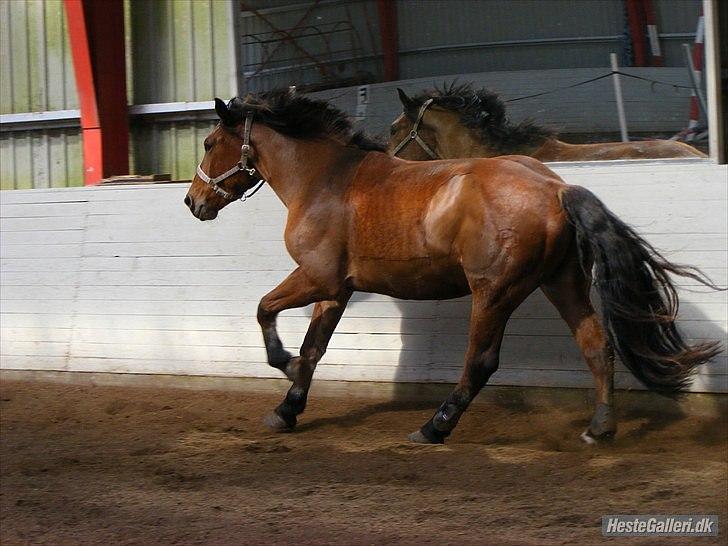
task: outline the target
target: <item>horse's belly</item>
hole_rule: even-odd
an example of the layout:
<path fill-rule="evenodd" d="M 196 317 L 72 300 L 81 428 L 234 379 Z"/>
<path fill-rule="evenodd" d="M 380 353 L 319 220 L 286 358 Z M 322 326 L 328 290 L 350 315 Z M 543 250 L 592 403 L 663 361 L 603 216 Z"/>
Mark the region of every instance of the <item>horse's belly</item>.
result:
<path fill-rule="evenodd" d="M 413 299 L 430 300 L 456 298 L 470 293 L 469 285 L 461 266 L 448 259 L 414 258 L 405 260 L 367 259 L 357 261 L 351 268 L 349 282 L 352 288 L 358 291 L 383 294 L 402 299 Z"/>

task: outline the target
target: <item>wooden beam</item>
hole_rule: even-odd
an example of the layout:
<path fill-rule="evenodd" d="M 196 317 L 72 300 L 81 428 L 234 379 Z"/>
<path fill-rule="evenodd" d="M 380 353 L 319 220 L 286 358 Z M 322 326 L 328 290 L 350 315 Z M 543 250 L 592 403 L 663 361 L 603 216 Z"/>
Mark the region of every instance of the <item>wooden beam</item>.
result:
<path fill-rule="evenodd" d="M 110 176 L 128 174 L 129 164 L 129 137 L 126 90 L 123 0 L 65 0 L 70 42 L 80 108 L 84 159 L 84 181 L 86 185 L 98 183 L 102 179 Z"/>

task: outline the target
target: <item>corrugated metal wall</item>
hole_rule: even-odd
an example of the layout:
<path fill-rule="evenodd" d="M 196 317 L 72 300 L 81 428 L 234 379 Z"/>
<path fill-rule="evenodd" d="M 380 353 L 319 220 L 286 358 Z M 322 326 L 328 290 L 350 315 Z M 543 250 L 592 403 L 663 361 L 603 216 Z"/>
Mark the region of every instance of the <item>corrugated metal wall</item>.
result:
<path fill-rule="evenodd" d="M 624 30 L 622 0 L 594 0 L 575 2 L 568 0 L 520 0 L 506 4 L 496 0 L 398 0 L 402 79 L 427 77 L 430 85 L 438 76 L 511 70 L 606 66 L 609 51 L 614 51 Z M 238 2 L 223 0 L 125 0 L 128 52 L 129 102 L 139 104 L 208 100 L 214 96 L 231 97 L 235 92 L 235 81 L 242 82 L 245 69 L 261 64 L 263 49 L 246 43 L 241 37 L 293 26 L 314 4 L 289 0 L 247 0 L 246 5 L 262 12 L 268 22 L 243 9 Z M 0 5 L 0 114 L 78 109 L 62 0 L 1 0 Z M 4 189 L 82 184 L 80 129 L 67 126 L 0 132 L 0 186 Z M 340 80 L 364 74 L 380 76 L 380 48 L 375 0 L 322 0 L 310 13 L 309 27 L 336 31 L 327 43 L 333 51 L 319 52 Z M 201 136 L 213 125 L 208 113 L 186 116 L 143 116 L 132 119 L 132 168 L 138 173 L 169 173 L 180 180 L 190 177 L 200 153 Z M 680 42 L 691 40 L 700 6 L 699 0 L 654 0 L 667 65 L 683 66 Z M 295 83 L 315 83 L 315 70 L 301 68 L 301 62 L 286 70 L 284 60 L 295 54 L 288 43 L 280 53 L 280 59 L 247 83 L 251 90 Z M 481 46 L 473 43 L 533 40 L 537 42 Z M 548 41 L 585 36 L 583 42 L 553 43 Z M 318 43 L 310 37 L 306 48 Z M 351 60 L 354 51 L 361 57 Z"/>
<path fill-rule="evenodd" d="M 127 67 L 130 104 L 206 101 L 215 96 L 229 97 L 235 94 L 236 80 L 230 2 L 217 0 L 125 0 L 128 58 Z M 62 0 L 1 0 L 0 8 L 0 114 L 77 109 L 78 103 Z M 3 130 L 0 134 L 0 189 L 83 185 L 82 150 L 78 122 L 72 122 L 70 127 L 35 128 L 30 130 Z M 213 125 L 208 112 L 182 121 L 170 116 L 139 116 L 131 121 L 131 167 L 137 174 L 170 173 L 174 178 L 185 179 L 191 177 L 200 152 L 202 138 Z"/>
<path fill-rule="evenodd" d="M 130 98 L 132 104 L 142 104 L 209 100 L 216 95 L 229 96 L 234 92 L 235 61 L 232 57 L 232 43 L 230 34 L 233 27 L 231 4 L 225 1 L 213 0 L 132 0 L 128 5 L 131 52 L 130 73 L 132 94 Z"/>
<path fill-rule="evenodd" d="M 127 5 L 127 33 L 129 37 L 129 70 L 130 104 L 209 101 L 214 96 L 229 98 L 237 93 L 237 83 L 232 3 L 219 0 L 131 0 Z M 131 170 L 137 174 L 168 173 L 175 179 L 190 179 L 193 175 L 195 166 L 202 153 L 202 140 L 215 124 L 208 112 L 184 116 L 141 116 L 132 120 L 131 158 Z"/>
<path fill-rule="evenodd" d="M 217 122 L 212 120 L 201 121 L 159 121 L 137 125 L 133 128 L 131 146 L 131 171 L 138 173 L 170 173 L 173 179 L 180 180 L 187 180 L 193 178 L 196 165 L 201 158 L 204 152 L 202 145 L 204 138 L 212 129 Z"/>
<path fill-rule="evenodd" d="M 488 71 L 534 70 L 609 66 L 609 54 L 614 51 L 623 57 L 623 64 L 628 65 L 628 37 L 623 0 L 397 0 L 400 65 L 400 78 L 405 79 Z M 296 83 L 300 85 L 326 81 L 309 59 L 300 58 L 298 63 L 284 61 L 303 55 L 290 42 L 273 45 L 267 42 L 257 43 L 251 36 L 280 41 L 281 34 L 272 33 L 273 27 L 290 32 L 293 37 L 304 35 L 302 27 L 325 30 L 334 21 L 349 22 L 360 41 L 359 69 L 381 76 L 381 49 L 374 0 L 348 1 L 295 2 L 291 0 L 249 0 L 241 6 L 238 32 L 241 42 L 241 80 L 249 90 L 259 90 Z M 685 66 L 680 44 L 692 41 L 701 7 L 701 0 L 654 0 L 665 66 Z M 325 48 L 312 38 L 296 38 L 296 42 L 321 59 L 327 59 Z M 343 73 L 357 63 L 357 59 L 347 58 L 336 67 Z M 260 11 L 260 18 L 252 10 Z"/>
<path fill-rule="evenodd" d="M 63 0 L 41 0 L 13 1 L 5 0 L 0 2 L 0 114 L 77 109 L 78 105 L 73 69 L 70 54 Z M 74 186 L 83 184 L 80 132 L 77 128 L 50 128 L 0 133 L 0 189 Z"/>
<path fill-rule="evenodd" d="M 0 48 L 2 52 L 0 60 L 0 114 L 26 112 L 73 109 L 78 108 L 75 82 L 69 49 L 65 14 L 62 0 L 38 0 L 16 1 L 2 0 L 0 4 Z"/>
<path fill-rule="evenodd" d="M 49 129 L 7 132 L 0 133 L 0 189 L 45 188 L 52 187 L 83 186 L 83 173 L 82 150 L 80 131 L 74 128 Z"/>
<path fill-rule="evenodd" d="M 497 0 L 398 0 L 398 17 L 400 36 L 401 78 L 412 78 L 473 72 L 609 66 L 609 53 L 614 52 L 624 56 L 626 44 L 625 23 L 622 0 L 520 0 L 512 2 Z M 654 4 L 657 15 L 665 66 L 685 66 L 680 43 L 693 41 L 689 35 L 694 34 L 701 5 L 700 0 L 656 0 Z"/>

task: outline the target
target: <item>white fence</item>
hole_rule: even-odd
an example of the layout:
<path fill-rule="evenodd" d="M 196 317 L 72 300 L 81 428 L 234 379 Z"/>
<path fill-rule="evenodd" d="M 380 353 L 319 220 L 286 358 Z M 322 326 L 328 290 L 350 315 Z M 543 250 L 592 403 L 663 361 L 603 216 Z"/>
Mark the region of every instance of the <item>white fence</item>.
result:
<path fill-rule="evenodd" d="M 247 203 L 230 205 L 215 222 L 199 223 L 182 204 L 187 186 L 171 185 L 7 191 L 0 193 L 1 263 L 1 368 L 8 369 L 276 377 L 278 372 L 267 366 L 255 314 L 258 299 L 277 284 L 294 267 L 281 241 L 286 211 L 267 187 Z M 728 285 L 727 218 L 728 170 L 707 162 L 634 163 L 616 165 L 554 166 L 567 182 L 586 186 L 602 198 L 613 211 L 632 224 L 671 259 L 701 267 L 718 285 Z M 401 301 L 378 295 L 357 294 L 347 310 L 316 373 L 318 378 L 345 380 L 452 382 L 459 376 L 468 326 L 468 299 L 434 302 Z M 591 376 L 562 320 L 538 292 L 516 312 L 509 324 L 503 347 L 501 370 L 492 378 L 495 384 L 591 387 Z M 698 291 L 687 282 L 682 294 L 681 325 L 692 339 L 727 339 L 728 307 L 726 292 Z M 698 375 L 694 391 L 728 392 L 728 360 L 725 353 Z M 311 308 L 284 312 L 278 323 L 285 344 L 294 351 L 306 330 Z M 638 386 L 621 365 L 617 375 L 618 387 Z"/>

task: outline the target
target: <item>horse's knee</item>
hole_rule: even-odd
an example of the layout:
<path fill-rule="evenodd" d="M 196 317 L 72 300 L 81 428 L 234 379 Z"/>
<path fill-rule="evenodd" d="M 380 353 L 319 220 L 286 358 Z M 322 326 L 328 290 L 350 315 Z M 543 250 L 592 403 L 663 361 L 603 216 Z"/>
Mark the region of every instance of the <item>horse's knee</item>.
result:
<path fill-rule="evenodd" d="M 264 298 L 260 300 L 257 310 L 257 321 L 261 327 L 266 327 L 270 325 L 274 320 L 276 315 L 271 309 L 268 301 Z"/>

